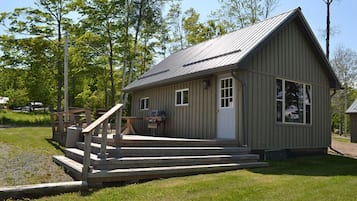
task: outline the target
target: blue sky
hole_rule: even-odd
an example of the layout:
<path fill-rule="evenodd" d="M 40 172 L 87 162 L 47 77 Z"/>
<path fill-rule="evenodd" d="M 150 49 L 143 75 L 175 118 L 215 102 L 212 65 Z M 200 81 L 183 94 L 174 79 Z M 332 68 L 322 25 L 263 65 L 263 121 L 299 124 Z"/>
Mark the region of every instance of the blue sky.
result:
<path fill-rule="evenodd" d="M 331 25 L 338 33 L 331 37 L 331 52 L 333 53 L 336 47 L 343 46 L 357 51 L 357 39 L 355 38 L 357 35 L 357 28 L 355 20 L 357 20 L 357 0 L 334 0 L 334 1 L 331 7 Z M 280 0 L 280 2 L 276 9 L 273 11 L 272 16 L 282 13 L 300 6 L 304 15 L 316 36 L 320 42 L 321 47 L 325 49 L 325 40 L 320 32 L 326 27 L 326 7 L 323 0 Z M 183 10 L 185 10 L 191 7 L 195 8 L 201 15 L 201 19 L 205 20 L 212 10 L 218 9 L 219 5 L 217 0 L 183 0 L 182 4 Z M 0 0 L 0 12 L 8 11 L 12 11 L 14 8 L 19 7 L 33 6 L 34 0 Z"/>

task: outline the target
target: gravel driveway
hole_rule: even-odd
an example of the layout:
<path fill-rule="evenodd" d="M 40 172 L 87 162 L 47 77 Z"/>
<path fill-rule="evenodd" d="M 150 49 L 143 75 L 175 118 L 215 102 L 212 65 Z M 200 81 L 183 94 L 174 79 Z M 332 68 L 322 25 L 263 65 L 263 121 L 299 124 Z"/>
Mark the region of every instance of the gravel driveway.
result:
<path fill-rule="evenodd" d="M 343 154 L 345 156 L 355 158 L 357 159 L 357 143 L 351 143 L 341 142 L 334 140 L 332 140 L 332 148 Z M 329 152 L 332 153 L 336 154 L 337 153 L 330 149 Z"/>

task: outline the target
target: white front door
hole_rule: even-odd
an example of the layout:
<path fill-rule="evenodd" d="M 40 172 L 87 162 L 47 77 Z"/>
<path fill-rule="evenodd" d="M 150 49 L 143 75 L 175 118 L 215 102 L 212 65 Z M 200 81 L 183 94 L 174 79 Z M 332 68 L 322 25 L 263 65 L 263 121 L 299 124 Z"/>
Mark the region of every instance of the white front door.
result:
<path fill-rule="evenodd" d="M 218 105 L 217 120 L 217 138 L 224 139 L 236 139 L 236 114 L 235 109 L 236 105 L 235 94 L 234 80 L 233 77 L 219 76 L 217 81 L 218 91 L 217 96 L 218 100 L 217 101 Z"/>

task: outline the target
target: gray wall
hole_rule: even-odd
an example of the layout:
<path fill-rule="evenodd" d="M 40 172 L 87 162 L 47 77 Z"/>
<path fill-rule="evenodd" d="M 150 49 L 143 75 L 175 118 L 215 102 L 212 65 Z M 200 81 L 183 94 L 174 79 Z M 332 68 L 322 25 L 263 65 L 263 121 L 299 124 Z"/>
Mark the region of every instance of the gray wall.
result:
<path fill-rule="evenodd" d="M 330 126 L 330 101 L 328 80 L 322 65 L 317 59 L 310 45 L 296 23 L 292 23 L 272 38 L 272 40 L 261 49 L 251 59 L 246 66 L 240 66 L 250 70 L 241 71 L 239 75 L 240 79 L 244 82 L 243 96 L 245 100 L 243 119 L 245 124 L 244 133 L 246 134 L 247 144 L 253 149 L 303 148 L 321 148 L 329 146 L 331 141 Z M 277 123 L 275 118 L 276 114 L 275 102 L 276 86 L 276 78 L 280 78 L 292 80 L 312 85 L 312 125 L 297 125 Z"/>
<path fill-rule="evenodd" d="M 353 142 L 357 143 L 357 114 L 355 113 L 351 114 L 350 113 L 351 125 L 350 123 L 351 127 L 351 142 Z"/>
<path fill-rule="evenodd" d="M 168 117 L 165 123 L 165 136 L 178 137 L 212 139 L 216 137 L 216 84 L 215 77 L 203 78 L 206 79 L 210 79 L 211 85 L 208 89 L 203 89 L 202 83 L 202 79 L 193 80 L 161 87 L 140 91 L 136 91 L 133 93 L 132 104 L 132 115 L 140 117 L 149 116 L 152 109 L 164 110 Z M 189 106 L 175 106 L 175 90 L 184 89 L 189 88 Z M 147 127 L 147 121 L 136 121 L 135 127 L 139 133 L 144 134 L 150 133 L 150 131 Z M 139 106 L 139 100 L 144 97 L 150 97 L 149 110 L 147 111 L 140 111 Z"/>

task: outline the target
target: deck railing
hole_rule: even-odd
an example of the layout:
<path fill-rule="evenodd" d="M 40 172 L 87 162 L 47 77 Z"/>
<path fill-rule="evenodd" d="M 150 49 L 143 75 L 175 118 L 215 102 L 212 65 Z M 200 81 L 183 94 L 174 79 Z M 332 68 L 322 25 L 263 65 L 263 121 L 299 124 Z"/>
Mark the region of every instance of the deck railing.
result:
<path fill-rule="evenodd" d="M 91 115 L 89 110 L 81 108 L 76 108 L 78 109 L 71 109 L 67 114 L 64 112 L 59 112 L 51 113 L 50 118 L 51 116 L 52 137 L 55 140 L 64 146 L 65 144 L 65 140 L 66 140 L 65 136 L 67 132 L 67 128 L 70 126 L 75 125 L 82 128 L 87 126 L 90 125 L 91 121 Z"/>
<path fill-rule="evenodd" d="M 121 124 L 122 108 L 123 104 L 117 104 L 107 112 L 100 117 L 92 123 L 89 126 L 82 130 L 82 132 L 84 136 L 84 153 L 83 162 L 82 177 L 83 181 L 88 181 L 88 175 L 90 166 L 91 142 L 92 135 L 95 129 L 102 125 L 102 139 L 100 151 L 99 156 L 102 159 L 106 159 L 107 134 L 108 128 L 108 123 L 111 116 L 115 115 L 115 135 L 120 137 L 121 131 Z"/>

